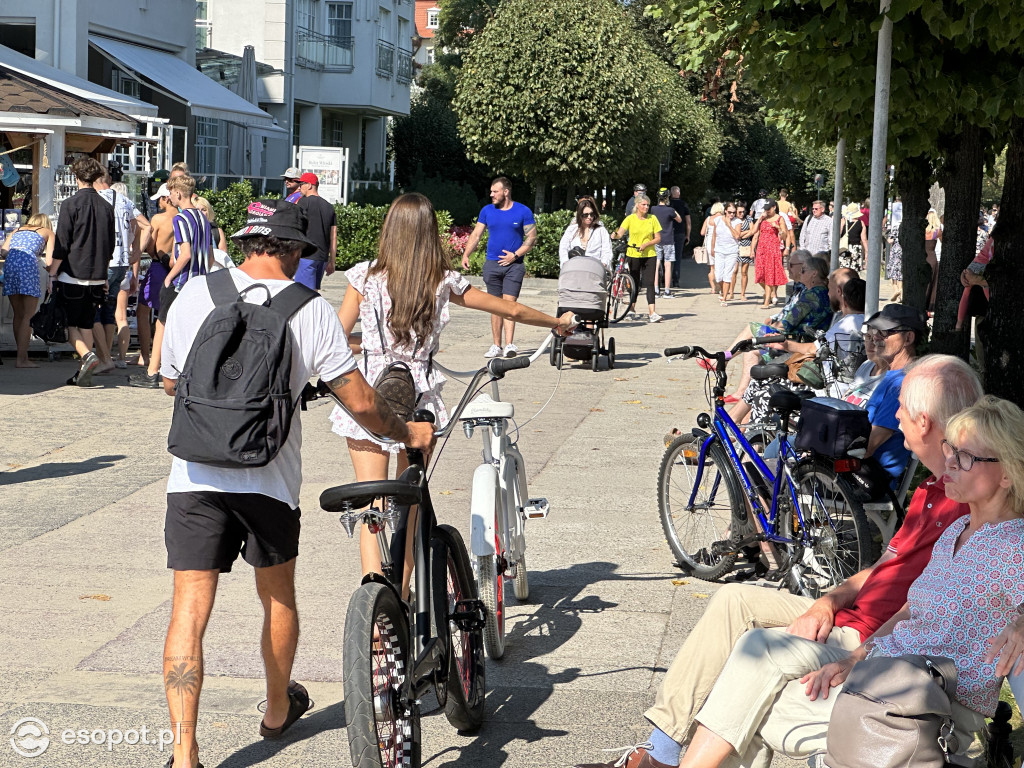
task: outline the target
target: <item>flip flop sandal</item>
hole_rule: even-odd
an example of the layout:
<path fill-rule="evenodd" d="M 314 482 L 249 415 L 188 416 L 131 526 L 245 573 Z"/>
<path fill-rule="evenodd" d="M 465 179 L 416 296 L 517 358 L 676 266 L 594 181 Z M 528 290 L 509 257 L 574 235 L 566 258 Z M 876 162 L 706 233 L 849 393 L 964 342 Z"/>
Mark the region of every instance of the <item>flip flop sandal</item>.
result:
<path fill-rule="evenodd" d="M 672 430 L 664 435 L 664 443 L 667 448 L 672 442 L 683 434 L 678 428 L 672 428 Z"/>
<path fill-rule="evenodd" d="M 278 739 L 303 715 L 313 707 L 313 703 L 310 699 L 307 690 L 299 683 L 295 681 L 290 681 L 288 687 L 289 709 L 285 721 L 278 728 L 269 728 L 261 721 L 259 732 L 264 739 Z"/>

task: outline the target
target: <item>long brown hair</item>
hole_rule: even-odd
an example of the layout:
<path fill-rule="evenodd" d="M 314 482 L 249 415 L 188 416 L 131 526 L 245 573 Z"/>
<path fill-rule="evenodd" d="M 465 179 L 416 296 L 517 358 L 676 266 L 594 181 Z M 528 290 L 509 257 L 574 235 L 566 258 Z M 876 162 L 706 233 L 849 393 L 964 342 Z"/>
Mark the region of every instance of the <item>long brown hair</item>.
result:
<path fill-rule="evenodd" d="M 585 208 L 591 208 L 593 212 L 594 216 L 591 220 L 589 226 L 596 228 L 601 226 L 600 215 L 597 205 L 593 197 L 589 196 L 584 196 L 579 199 L 576 211 L 575 220 L 578 227 L 582 229 L 583 223 L 583 212 Z"/>
<path fill-rule="evenodd" d="M 380 274 L 386 276 L 389 294 L 392 300 L 392 309 L 386 320 L 398 346 L 413 347 L 413 336 L 422 343 L 432 333 L 437 313 L 436 292 L 449 266 L 438 231 L 436 216 L 431 202 L 424 195 L 413 192 L 404 194 L 395 199 L 388 212 L 381 233 L 378 258 L 368 271 L 368 275 Z"/>

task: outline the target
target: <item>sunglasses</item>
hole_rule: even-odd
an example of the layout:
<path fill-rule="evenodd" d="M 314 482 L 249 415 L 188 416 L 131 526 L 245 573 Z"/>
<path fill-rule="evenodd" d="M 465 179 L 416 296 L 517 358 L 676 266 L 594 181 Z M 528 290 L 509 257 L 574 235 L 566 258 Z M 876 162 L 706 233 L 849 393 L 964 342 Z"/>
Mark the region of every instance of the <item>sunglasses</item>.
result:
<path fill-rule="evenodd" d="M 1001 461 L 997 458 L 979 457 L 965 451 L 961 450 L 952 445 L 948 440 L 943 439 L 941 443 L 942 450 L 944 457 L 947 462 L 955 457 L 956 462 L 960 469 L 965 472 L 971 470 L 975 462 L 994 463 Z"/>
<path fill-rule="evenodd" d="M 908 332 L 909 329 L 901 328 L 897 328 L 884 331 L 873 329 L 868 329 L 863 331 L 864 338 L 869 338 L 875 341 L 886 339 L 895 334 Z"/>
<path fill-rule="evenodd" d="M 596 215 L 592 212 L 588 211 L 581 213 L 582 218 L 594 218 L 595 216 Z"/>

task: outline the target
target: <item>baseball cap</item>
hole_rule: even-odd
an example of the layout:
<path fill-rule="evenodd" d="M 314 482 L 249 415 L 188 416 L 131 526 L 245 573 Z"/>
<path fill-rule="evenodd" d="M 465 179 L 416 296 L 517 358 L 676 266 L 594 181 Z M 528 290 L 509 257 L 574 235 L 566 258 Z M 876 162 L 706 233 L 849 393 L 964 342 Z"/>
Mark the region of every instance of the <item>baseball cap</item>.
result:
<path fill-rule="evenodd" d="M 298 179 L 302 174 L 301 170 L 296 167 L 290 167 L 282 174 L 282 178 L 291 179 Z"/>
<path fill-rule="evenodd" d="M 166 182 L 169 178 L 169 171 L 166 169 L 159 169 L 154 172 L 152 176 L 152 180 L 158 183 Z"/>
<path fill-rule="evenodd" d="M 149 197 L 150 199 L 155 201 L 163 197 L 169 197 L 170 194 L 168 186 L 166 183 L 162 183 L 155 194 Z"/>
<path fill-rule="evenodd" d="M 230 237 L 235 240 L 259 236 L 271 236 L 282 239 L 304 243 L 303 256 L 309 256 L 316 252 L 317 246 L 308 239 L 306 232 L 308 223 L 305 212 L 298 206 L 279 199 L 265 199 L 251 202 L 248 207 L 246 224 Z"/>
<path fill-rule="evenodd" d="M 300 183 L 308 183 L 315 186 L 319 186 L 319 180 L 317 175 L 310 172 L 307 172 L 302 174 L 299 178 Z"/>
<path fill-rule="evenodd" d="M 888 304 L 881 310 L 872 315 L 863 325 L 879 330 L 909 329 L 922 333 L 927 332 L 927 322 L 921 312 L 916 308 L 901 304 Z"/>

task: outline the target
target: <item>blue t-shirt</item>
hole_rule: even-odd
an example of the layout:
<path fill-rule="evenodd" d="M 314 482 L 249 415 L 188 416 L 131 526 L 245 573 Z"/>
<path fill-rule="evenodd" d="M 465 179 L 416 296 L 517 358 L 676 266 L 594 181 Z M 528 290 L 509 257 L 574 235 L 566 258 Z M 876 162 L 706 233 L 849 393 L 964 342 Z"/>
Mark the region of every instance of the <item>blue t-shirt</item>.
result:
<path fill-rule="evenodd" d="M 867 406 L 868 419 L 872 425 L 894 430 L 894 434 L 875 451 L 873 456 L 889 474 L 895 478 L 901 474 L 908 463 L 910 452 L 904 445 L 904 434 L 900 431 L 896 413 L 899 407 L 898 399 L 905 374 L 904 369 L 887 372 L 872 394 Z"/>
<path fill-rule="evenodd" d="M 493 204 L 485 206 L 481 211 L 478 220 L 487 227 L 488 233 L 486 256 L 487 260 L 498 260 L 503 257 L 505 250 L 515 252 L 522 246 L 525 236 L 525 228 L 535 224 L 533 213 L 527 206 L 514 201 L 508 210 L 498 210 Z"/>

